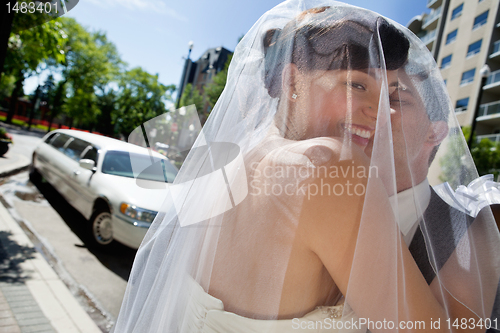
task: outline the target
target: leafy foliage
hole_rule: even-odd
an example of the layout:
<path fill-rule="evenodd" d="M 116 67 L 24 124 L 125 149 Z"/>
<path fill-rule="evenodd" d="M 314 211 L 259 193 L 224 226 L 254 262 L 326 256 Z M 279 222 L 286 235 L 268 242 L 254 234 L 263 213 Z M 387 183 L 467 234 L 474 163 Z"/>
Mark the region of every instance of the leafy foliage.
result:
<path fill-rule="evenodd" d="M 223 91 L 225 87 L 227 81 L 228 69 L 233 55 L 229 55 L 224 67 L 225 68 L 215 75 L 212 83 L 207 86 L 205 90 L 208 101 L 211 107 L 213 108 Z"/>
<path fill-rule="evenodd" d="M 63 26 L 59 19 L 34 27 L 30 29 L 22 30 L 17 33 L 11 33 L 8 43 L 7 54 L 3 71 L 7 74 L 13 74 L 20 71 L 27 73 L 31 71 L 35 71 L 40 64 L 59 63 L 65 61 L 65 53 L 63 49 L 67 35 L 62 29 Z M 26 24 L 25 20 L 30 20 L 33 15 L 15 15 L 13 26 L 13 31 L 19 30 L 16 28 Z"/>
<path fill-rule="evenodd" d="M 470 170 L 472 166 L 463 164 L 466 162 L 459 157 L 466 156 L 467 152 L 465 151 L 466 147 L 461 136 L 457 135 L 448 142 L 448 149 L 446 153 L 440 160 L 441 167 L 443 172 L 440 178 L 442 182 L 447 181 L 454 188 L 461 184 L 466 184 L 472 180 L 473 175 L 468 175 L 464 172 L 457 172 L 457 170 Z M 479 176 L 489 174 L 493 174 L 496 179 L 500 173 L 500 143 L 492 141 L 488 139 L 483 139 L 478 143 L 474 138 L 472 147 L 470 152 Z M 470 127 L 463 127 L 462 132 L 466 141 L 470 135 Z M 468 176 L 472 179 L 458 179 L 459 175 L 464 176 Z M 460 162 L 463 165 L 455 165 Z"/>
<path fill-rule="evenodd" d="M 14 115 L 15 103 L 23 95 L 24 78 L 37 73 L 44 68 L 57 75 L 51 75 L 41 88 L 40 99 L 50 107 L 49 122 L 63 113 L 68 120 L 67 124 L 98 131 L 110 135 L 127 135 L 130 131 L 149 119 L 167 111 L 167 107 L 172 100 L 171 95 L 175 89 L 174 85 L 165 86 L 158 81 L 158 75 L 152 75 L 139 67 L 128 70 L 119 55 L 115 45 L 108 40 L 106 34 L 100 31 L 90 32 L 71 18 L 63 17 L 28 29 L 34 22 L 25 22 L 19 14 L 20 19 L 15 21 L 9 41 L 9 46 L 6 59 L 6 72 L 0 83 L 0 94 L 11 97 L 10 114 Z M 199 93 L 188 95 L 198 103 L 203 100 Z M 57 83 L 54 77 L 63 77 Z"/>
<path fill-rule="evenodd" d="M 69 95 L 66 104 L 65 110 L 69 117 L 81 124 L 92 124 L 94 119 L 101 113 L 97 106 L 97 94 L 104 92 L 109 82 L 118 76 L 120 67 L 123 64 L 114 45 L 108 41 L 106 35 L 101 32 L 89 33 L 72 18 L 62 18 L 68 37 L 65 47 L 67 56 L 62 68 L 63 78 L 67 82 Z"/>
<path fill-rule="evenodd" d="M 179 105 L 180 107 L 184 106 L 195 105 L 198 112 L 199 113 L 204 109 L 203 106 L 203 97 L 199 90 L 191 84 L 187 84 L 184 89 L 184 91 L 181 97 Z"/>
<path fill-rule="evenodd" d="M 63 112 L 63 108 L 65 103 L 66 93 L 66 81 L 61 80 L 57 83 L 54 90 L 53 88 L 49 93 L 48 91 L 48 101 L 50 110 L 48 131 L 50 131 L 51 126 L 53 119 Z"/>
<path fill-rule="evenodd" d="M 488 174 L 493 174 L 496 179 L 500 173 L 500 143 L 492 141 L 488 139 L 483 139 L 471 149 L 471 154 L 473 158 L 478 172 L 480 176 Z"/>
<path fill-rule="evenodd" d="M 150 74 L 139 67 L 126 71 L 121 77 L 116 102 L 117 111 L 113 116 L 113 123 L 119 122 L 119 128 L 121 133 L 127 136 L 135 128 L 148 120 L 166 112 L 166 102 L 171 99 L 170 95 L 175 89 L 175 85 L 166 86 L 158 82 L 158 76 Z"/>
<path fill-rule="evenodd" d="M 16 79 L 17 78 L 13 75 L 7 75 L 3 74 L 0 83 L 0 99 L 2 99 L 11 95 L 15 85 Z"/>
<path fill-rule="evenodd" d="M 15 104 L 19 96 L 22 96 L 22 89 L 25 78 L 35 74 L 40 65 L 58 64 L 65 60 L 65 54 L 63 47 L 65 40 L 67 36 L 63 30 L 60 20 L 50 21 L 44 24 L 39 25 L 29 29 L 21 30 L 33 23 L 26 20 L 33 20 L 32 15 L 15 15 L 11 34 L 8 41 L 7 52 L 4 67 L 4 74 L 0 86 L 4 86 L 8 90 L 12 90 L 11 101 L 9 107 L 9 113 L 6 121 L 11 122 L 15 109 Z"/>

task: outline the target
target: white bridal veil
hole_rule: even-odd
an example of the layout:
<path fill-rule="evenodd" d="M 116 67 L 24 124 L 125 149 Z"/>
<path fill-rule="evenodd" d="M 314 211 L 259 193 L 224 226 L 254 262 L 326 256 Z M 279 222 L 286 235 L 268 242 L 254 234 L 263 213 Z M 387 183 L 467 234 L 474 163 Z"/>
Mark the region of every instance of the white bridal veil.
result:
<path fill-rule="evenodd" d="M 288 0 L 264 14 L 238 44 L 229 69 L 226 87 L 181 168 L 159 213 L 138 250 L 120 314 L 113 332 L 280 332 L 302 330 L 313 332 L 362 332 L 455 331 L 466 328 L 479 332 L 498 325 L 498 285 L 500 276 L 499 233 L 488 204 L 497 201 L 499 191 L 491 179 L 483 178 L 464 188 L 478 177 L 438 69 L 430 53 L 422 42 L 404 27 L 373 12 L 336 2 L 323 0 Z"/>

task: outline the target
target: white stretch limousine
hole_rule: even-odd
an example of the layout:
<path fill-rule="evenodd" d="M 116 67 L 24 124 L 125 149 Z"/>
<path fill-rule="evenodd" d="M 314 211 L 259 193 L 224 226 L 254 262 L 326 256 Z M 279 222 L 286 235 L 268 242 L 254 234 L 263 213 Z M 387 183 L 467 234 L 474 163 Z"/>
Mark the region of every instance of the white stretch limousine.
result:
<path fill-rule="evenodd" d="M 178 170 L 162 155 L 151 150 L 100 135 L 71 130 L 56 130 L 46 135 L 34 151 L 30 175 L 33 180 L 41 175 L 75 208 L 89 221 L 88 228 L 92 236 L 92 242 L 101 246 L 108 245 L 114 240 L 133 248 L 138 248 L 146 232 L 164 201 L 168 183 L 172 183 Z"/>

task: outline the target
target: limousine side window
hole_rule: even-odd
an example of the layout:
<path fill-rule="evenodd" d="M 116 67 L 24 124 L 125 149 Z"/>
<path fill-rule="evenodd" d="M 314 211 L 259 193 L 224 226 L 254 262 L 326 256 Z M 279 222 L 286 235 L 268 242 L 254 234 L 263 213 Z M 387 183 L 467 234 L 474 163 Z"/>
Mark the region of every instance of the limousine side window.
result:
<path fill-rule="evenodd" d="M 80 161 L 80 156 L 83 152 L 89 145 L 89 143 L 85 141 L 75 138 L 68 144 L 68 145 L 64 151 L 65 154 L 69 157 L 76 161 Z"/>
<path fill-rule="evenodd" d="M 87 150 L 82 158 L 83 159 L 90 159 L 94 161 L 97 166 L 97 149 L 95 147 L 91 147 L 93 148 Z"/>
<path fill-rule="evenodd" d="M 57 133 L 51 133 L 53 134 L 49 135 L 45 141 L 45 143 L 51 144 L 49 143 L 60 133 L 55 132 Z"/>
<path fill-rule="evenodd" d="M 67 142 L 70 138 L 69 136 L 64 134 L 60 133 L 50 144 L 55 148 L 60 151 L 64 153 L 64 147 Z"/>

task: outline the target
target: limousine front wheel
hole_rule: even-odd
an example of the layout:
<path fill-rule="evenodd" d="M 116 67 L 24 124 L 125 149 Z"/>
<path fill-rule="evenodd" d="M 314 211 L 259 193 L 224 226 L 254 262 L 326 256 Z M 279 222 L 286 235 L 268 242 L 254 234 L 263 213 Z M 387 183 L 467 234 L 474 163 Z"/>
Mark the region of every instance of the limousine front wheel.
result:
<path fill-rule="evenodd" d="M 113 240 L 112 219 L 111 215 L 108 211 L 104 211 L 96 211 L 93 215 L 90 221 L 90 227 L 92 235 L 93 240 L 100 246 L 104 246 L 110 244 Z"/>

